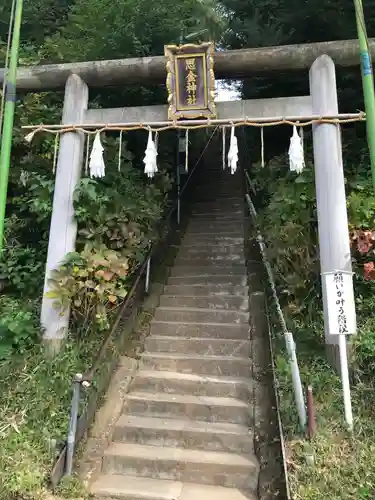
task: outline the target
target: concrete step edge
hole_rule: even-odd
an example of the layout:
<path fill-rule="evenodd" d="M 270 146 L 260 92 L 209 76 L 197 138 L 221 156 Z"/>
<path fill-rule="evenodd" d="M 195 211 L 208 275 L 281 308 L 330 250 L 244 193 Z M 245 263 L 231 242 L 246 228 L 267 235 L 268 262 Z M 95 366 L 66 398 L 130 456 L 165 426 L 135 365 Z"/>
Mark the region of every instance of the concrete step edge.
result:
<path fill-rule="evenodd" d="M 185 307 L 175 306 L 177 307 L 169 306 L 171 307 L 165 306 L 158 306 L 157 311 L 160 312 L 180 312 L 187 313 L 185 312 L 198 313 L 206 313 L 217 312 L 224 315 L 230 315 L 237 314 L 244 317 L 249 315 L 249 313 L 244 311 L 236 310 L 232 310 L 234 311 L 212 308 Z M 218 324 L 222 324 L 221 322 Z"/>
<path fill-rule="evenodd" d="M 207 298 L 218 297 L 249 297 L 249 286 L 234 285 L 206 284 L 196 285 L 182 284 L 180 285 L 164 285 L 164 295 L 178 297 L 182 296 Z"/>
<path fill-rule="evenodd" d="M 155 352 L 147 352 L 142 352 L 141 357 L 143 358 L 164 359 L 177 360 L 181 360 L 202 361 L 200 362 L 209 361 L 237 361 L 246 364 L 251 364 L 252 362 L 249 358 L 232 356 L 226 355 L 222 356 L 216 355 L 210 355 L 202 354 L 204 355 L 194 354 L 165 353 Z"/>
<path fill-rule="evenodd" d="M 204 326 L 221 327 L 225 326 L 225 328 L 235 328 L 241 330 L 245 329 L 243 324 L 234 324 L 232 323 L 224 324 L 221 322 L 202 322 L 192 321 L 188 322 L 184 321 L 180 322 L 181 321 L 171 321 L 159 320 L 153 319 L 151 322 L 155 324 L 166 325 L 170 325 L 195 326 L 193 325 L 204 327 Z"/>
<path fill-rule="evenodd" d="M 225 294 L 215 295 L 211 293 L 206 295 L 196 295 L 189 293 L 183 293 L 175 294 L 165 293 L 161 295 L 161 296 L 167 299 L 187 298 L 204 299 L 209 299 L 214 300 L 220 298 L 224 300 L 236 298 L 243 299 L 247 299 L 249 298 L 248 294 L 239 294 L 235 295 L 231 294 Z"/>
<path fill-rule="evenodd" d="M 110 474 L 101 474 L 90 487 L 90 493 L 97 498 L 105 498 L 113 500 L 203 500 L 215 499 L 216 500 L 256 500 L 256 496 L 249 492 L 240 490 L 236 488 L 231 488 L 216 486 L 203 485 L 195 483 L 186 483 L 164 479 L 144 478 L 146 477 Z"/>
<path fill-rule="evenodd" d="M 162 371 L 148 370 L 141 367 L 135 376 L 136 377 L 147 378 L 152 379 L 152 378 L 161 380 L 164 379 L 170 379 L 175 380 L 188 381 L 200 383 L 210 383 L 212 384 L 217 383 L 226 384 L 243 383 L 250 386 L 252 383 L 252 378 L 235 377 L 207 375 L 187 373 L 168 371 Z"/>
<path fill-rule="evenodd" d="M 235 398 L 224 397 L 204 396 L 184 395 L 165 393 L 130 392 L 126 396 L 125 400 L 132 400 L 156 402 L 187 404 L 193 404 L 206 407 L 208 406 L 217 407 L 246 408 L 250 408 L 248 403 Z"/>
<path fill-rule="evenodd" d="M 193 420 L 178 418 L 165 418 L 149 416 L 135 416 L 127 414 L 122 414 L 116 423 L 116 427 L 125 428 L 153 429 L 156 431 L 166 431 L 170 430 L 182 432 L 196 432 L 231 435 L 247 437 L 251 436 L 250 429 L 244 425 L 239 424 L 210 422 L 198 420 Z"/>
<path fill-rule="evenodd" d="M 174 336 L 170 335 L 166 336 L 162 335 L 152 334 L 147 337 L 147 341 L 149 339 L 155 340 L 166 341 L 170 340 L 171 342 L 176 341 L 180 341 L 182 340 L 186 342 L 192 341 L 193 342 L 197 342 L 198 340 L 202 342 L 219 343 L 227 342 L 228 343 L 238 344 L 242 344 L 246 342 L 250 343 L 250 340 L 233 339 L 220 339 L 209 337 L 199 337 L 198 339 L 194 337 L 186 337 L 186 338 L 179 336 Z"/>
<path fill-rule="evenodd" d="M 213 272 L 214 270 L 210 270 L 209 266 L 205 266 L 203 269 L 204 266 L 196 266 L 184 265 L 180 263 L 174 267 L 173 272 L 170 276 L 171 278 L 184 277 L 204 277 L 208 278 L 213 277 L 220 277 L 224 278 L 237 277 L 247 277 L 246 268 L 242 269 L 240 268 L 236 269 L 225 267 L 215 266 L 217 273 Z M 191 273 L 193 274 L 186 274 Z"/>
<path fill-rule="evenodd" d="M 212 465 L 217 464 L 245 467 L 249 467 L 249 469 L 258 469 L 258 464 L 255 456 L 250 455 L 246 457 L 233 453 L 175 448 L 152 446 L 134 444 L 112 443 L 104 453 L 104 457 L 109 456 L 114 456 L 132 458 L 139 460 L 151 460 L 155 463 L 169 460 L 186 463 L 203 463 Z"/>

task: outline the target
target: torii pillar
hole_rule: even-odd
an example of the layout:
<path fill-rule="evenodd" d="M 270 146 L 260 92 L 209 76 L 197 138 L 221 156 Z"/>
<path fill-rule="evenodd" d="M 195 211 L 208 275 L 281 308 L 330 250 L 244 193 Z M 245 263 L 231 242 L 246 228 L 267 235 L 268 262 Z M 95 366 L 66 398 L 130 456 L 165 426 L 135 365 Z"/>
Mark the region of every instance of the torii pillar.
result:
<path fill-rule="evenodd" d="M 322 275 L 336 271 L 352 272 L 351 258 L 346 200 L 340 125 L 331 123 L 320 123 L 313 126 L 313 144 L 319 239 L 320 265 L 322 277 L 322 285 L 325 337 L 328 359 L 335 368 L 339 369 L 339 335 L 332 335 L 329 331 L 327 293 Z M 338 114 L 338 102 L 335 69 L 334 61 L 328 55 L 323 55 L 316 59 L 310 70 L 310 91 L 312 99 L 312 108 L 313 114 L 321 116 L 332 116 Z"/>
<path fill-rule="evenodd" d="M 51 220 L 43 296 L 41 314 L 41 324 L 44 331 L 43 338 L 47 349 L 52 355 L 59 350 L 63 341 L 66 336 L 69 324 L 70 310 L 62 312 L 53 306 L 54 300 L 44 296 L 49 290 L 48 282 L 51 277 L 51 272 L 61 264 L 68 252 L 74 252 L 77 232 L 77 226 L 74 216 L 73 198 L 75 189 L 80 179 L 83 161 L 85 134 L 74 132 L 62 133 L 57 164 L 52 216 Z M 79 76 L 72 74 L 68 79 L 66 83 L 62 122 L 64 124 L 82 123 L 88 106 L 88 87 Z"/>

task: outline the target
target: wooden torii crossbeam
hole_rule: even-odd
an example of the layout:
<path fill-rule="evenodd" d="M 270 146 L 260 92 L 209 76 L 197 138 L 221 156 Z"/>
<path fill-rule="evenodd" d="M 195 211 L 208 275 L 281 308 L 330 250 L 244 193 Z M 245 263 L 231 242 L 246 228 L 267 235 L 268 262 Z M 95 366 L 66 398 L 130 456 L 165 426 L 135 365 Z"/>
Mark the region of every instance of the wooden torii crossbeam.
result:
<path fill-rule="evenodd" d="M 359 40 L 343 40 L 317 43 L 256 48 L 228 51 L 219 51 L 214 53 L 215 73 L 217 79 L 239 79 L 250 75 L 276 71 L 299 70 L 310 68 L 313 62 L 321 55 L 325 54 L 331 57 L 336 66 L 347 67 L 359 65 Z M 56 64 L 19 68 L 17 78 L 17 89 L 24 91 L 40 91 L 61 89 L 65 87 L 66 81 L 71 74 L 76 74 L 91 87 L 112 86 L 127 83 L 164 83 L 166 78 L 166 60 L 164 56 L 149 57 Z M 375 56 L 375 37 L 369 40 L 370 53 Z M 4 68 L 0 72 L 0 83 L 4 77 Z"/>

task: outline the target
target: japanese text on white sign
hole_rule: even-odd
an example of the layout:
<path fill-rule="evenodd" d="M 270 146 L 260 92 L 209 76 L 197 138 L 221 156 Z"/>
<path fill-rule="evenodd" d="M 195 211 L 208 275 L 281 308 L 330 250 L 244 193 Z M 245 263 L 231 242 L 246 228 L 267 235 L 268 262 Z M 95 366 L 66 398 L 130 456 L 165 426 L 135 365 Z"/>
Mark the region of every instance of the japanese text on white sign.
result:
<path fill-rule="evenodd" d="M 329 324 L 329 333 L 332 335 L 347 335 L 356 333 L 356 321 L 355 306 L 353 288 L 353 279 L 352 274 L 340 271 L 324 274 L 324 279 L 325 283 Z"/>

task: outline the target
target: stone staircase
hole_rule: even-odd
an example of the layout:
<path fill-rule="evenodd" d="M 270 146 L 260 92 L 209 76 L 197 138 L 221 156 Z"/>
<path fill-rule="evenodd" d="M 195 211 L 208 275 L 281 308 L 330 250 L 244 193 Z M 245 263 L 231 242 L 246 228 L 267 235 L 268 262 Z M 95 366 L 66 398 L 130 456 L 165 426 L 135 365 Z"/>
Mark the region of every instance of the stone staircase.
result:
<path fill-rule="evenodd" d="M 204 170 L 197 184 L 191 218 L 153 320 L 138 370 L 131 384 L 121 416 L 115 426 L 111 442 L 103 457 L 101 474 L 91 486 L 91 493 L 97 498 L 136 500 L 254 500 L 257 496 L 259 465 L 254 453 L 254 412 L 247 276 L 244 251 L 244 218 L 240 176 L 231 176 L 218 170 Z"/>

